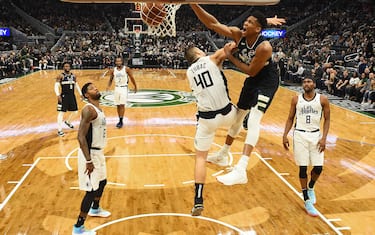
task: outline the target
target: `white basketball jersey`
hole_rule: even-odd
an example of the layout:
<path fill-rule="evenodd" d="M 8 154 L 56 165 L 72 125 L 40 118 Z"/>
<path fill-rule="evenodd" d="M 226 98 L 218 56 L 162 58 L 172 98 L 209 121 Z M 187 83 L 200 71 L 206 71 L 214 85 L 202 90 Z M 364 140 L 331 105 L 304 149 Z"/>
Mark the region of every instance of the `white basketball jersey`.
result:
<path fill-rule="evenodd" d="M 114 76 L 115 86 L 127 86 L 128 84 L 128 75 L 126 71 L 126 66 L 123 66 L 121 70 L 118 70 L 116 66 L 114 69 Z"/>
<path fill-rule="evenodd" d="M 196 97 L 197 101 L 198 110 L 203 112 L 208 111 L 214 111 L 219 110 L 223 108 L 231 102 L 228 96 L 227 86 L 227 82 L 225 77 L 223 73 L 215 63 L 211 60 L 209 56 L 204 56 L 206 57 L 202 57 L 189 67 L 187 71 L 187 76 L 194 96 Z"/>
<path fill-rule="evenodd" d="M 302 94 L 299 95 L 296 107 L 296 118 L 295 129 L 307 131 L 311 131 L 318 130 L 320 127 L 320 123 L 322 115 L 322 107 L 320 99 L 320 94 L 316 93 L 315 98 L 310 101 L 305 100 Z"/>
<path fill-rule="evenodd" d="M 97 113 L 97 118 L 91 121 L 89 130 L 86 136 L 86 139 L 88 143 L 89 148 L 91 147 L 104 149 L 103 148 L 105 147 L 106 143 L 106 135 L 107 137 L 106 130 L 106 119 L 103 111 L 99 110 L 97 107 L 92 104 L 87 104 L 85 105 L 90 105 L 94 108 Z"/>

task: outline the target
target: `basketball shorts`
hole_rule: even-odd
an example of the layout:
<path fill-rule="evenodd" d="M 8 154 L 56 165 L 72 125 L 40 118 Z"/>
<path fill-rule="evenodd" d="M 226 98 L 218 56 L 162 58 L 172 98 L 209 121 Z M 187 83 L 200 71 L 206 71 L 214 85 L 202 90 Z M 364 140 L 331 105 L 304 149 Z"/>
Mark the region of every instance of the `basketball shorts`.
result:
<path fill-rule="evenodd" d="M 126 86 L 120 87 L 116 86 L 114 92 L 114 104 L 117 105 L 125 105 L 127 101 L 128 95 L 128 87 Z"/>
<path fill-rule="evenodd" d="M 310 166 L 308 165 L 317 166 L 323 166 L 324 160 L 324 152 L 319 153 L 318 143 L 321 137 L 320 132 L 314 132 L 312 133 L 308 132 L 304 132 L 295 130 L 293 134 L 293 145 L 295 161 L 298 166 Z"/>
<path fill-rule="evenodd" d="M 96 191 L 99 187 L 99 182 L 106 179 L 107 177 L 105 157 L 103 151 L 104 150 L 97 150 L 91 149 L 90 151 L 90 155 L 93 162 L 94 168 L 93 172 L 89 175 L 85 174 L 86 168 L 86 160 L 83 153 L 81 149 L 79 147 L 78 154 L 78 173 L 79 189 L 81 190 L 90 192 L 91 191 Z"/>
<path fill-rule="evenodd" d="M 279 86 L 279 82 L 278 78 L 269 79 L 265 78 L 257 79 L 249 77 L 244 81 L 243 89 L 242 88 L 237 106 L 239 109 L 248 110 L 257 105 L 259 110 L 265 113 L 270 105 L 277 90 Z"/>
<path fill-rule="evenodd" d="M 57 111 L 61 112 L 72 111 L 77 111 L 78 109 L 76 98 L 74 95 L 66 95 L 62 94 L 62 102 L 57 104 Z"/>
<path fill-rule="evenodd" d="M 208 119 L 200 117 L 199 117 L 194 143 L 196 149 L 200 151 L 207 151 L 211 148 L 210 147 L 213 142 L 216 130 L 221 127 L 230 127 L 236 120 L 236 118 L 237 110 L 235 106 L 231 105 L 231 110 L 226 114 L 225 115 L 221 114 L 217 114 L 214 118 Z"/>

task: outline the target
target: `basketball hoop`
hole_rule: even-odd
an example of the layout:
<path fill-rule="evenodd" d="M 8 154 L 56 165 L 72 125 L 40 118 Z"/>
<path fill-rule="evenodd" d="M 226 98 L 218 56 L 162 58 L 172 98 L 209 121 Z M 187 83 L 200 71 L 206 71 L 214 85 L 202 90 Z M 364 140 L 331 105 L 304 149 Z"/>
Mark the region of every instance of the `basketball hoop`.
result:
<path fill-rule="evenodd" d="M 176 28 L 175 19 L 176 11 L 180 8 L 181 4 L 164 4 L 164 8 L 167 13 L 163 21 L 158 25 L 148 25 L 148 35 L 155 35 L 160 37 L 169 36 L 175 37 L 176 35 Z M 141 4 L 145 4 L 147 3 L 143 3 Z"/>
<path fill-rule="evenodd" d="M 134 32 L 135 34 L 135 38 L 138 39 L 140 38 L 141 31 L 138 27 L 137 30 L 136 28 Z"/>

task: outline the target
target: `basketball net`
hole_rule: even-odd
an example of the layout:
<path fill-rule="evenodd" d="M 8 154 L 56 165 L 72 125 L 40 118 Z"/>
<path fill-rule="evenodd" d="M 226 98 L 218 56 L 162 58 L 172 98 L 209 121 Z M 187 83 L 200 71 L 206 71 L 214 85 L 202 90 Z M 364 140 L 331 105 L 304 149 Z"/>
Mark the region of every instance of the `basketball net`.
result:
<path fill-rule="evenodd" d="M 170 36 L 175 37 L 176 35 L 176 26 L 175 21 L 176 11 L 180 8 L 181 4 L 164 4 L 164 8 L 167 13 L 163 21 L 160 25 L 154 26 L 152 26 L 148 25 L 148 35 L 155 35 L 161 37 Z M 146 3 L 141 3 L 144 4 Z"/>

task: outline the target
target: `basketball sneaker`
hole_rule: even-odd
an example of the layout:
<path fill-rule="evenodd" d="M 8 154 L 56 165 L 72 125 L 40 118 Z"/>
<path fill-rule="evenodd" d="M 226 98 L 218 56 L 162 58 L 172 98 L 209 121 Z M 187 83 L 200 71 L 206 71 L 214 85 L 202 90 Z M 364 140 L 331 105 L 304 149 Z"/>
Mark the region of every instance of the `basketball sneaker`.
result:
<path fill-rule="evenodd" d="M 309 199 L 310 200 L 306 200 L 305 203 L 305 208 L 307 212 L 309 215 L 314 217 L 318 216 L 318 212 L 314 206 L 311 200 Z"/>
<path fill-rule="evenodd" d="M 58 130 L 57 135 L 61 137 L 65 135 L 66 134 L 62 131 L 59 131 Z"/>
<path fill-rule="evenodd" d="M 192 207 L 191 215 L 194 216 L 200 216 L 203 210 L 204 209 L 203 204 L 195 204 L 193 208 Z"/>
<path fill-rule="evenodd" d="M 103 209 L 99 207 L 100 208 L 96 209 L 90 208 L 89 212 L 88 213 L 89 216 L 96 217 L 108 217 L 112 214 L 110 212 Z"/>
<path fill-rule="evenodd" d="M 70 122 L 66 121 L 63 122 L 70 128 L 73 129 L 74 127 Z"/>
<path fill-rule="evenodd" d="M 219 176 L 218 175 L 217 180 L 225 185 L 245 184 L 248 182 L 246 170 L 246 168 L 236 165 L 235 165 L 232 171 L 224 175 Z"/>
<path fill-rule="evenodd" d="M 217 165 L 220 166 L 224 167 L 229 165 L 229 159 L 228 155 L 224 156 L 226 155 L 223 156 L 223 154 L 218 154 L 221 152 L 218 152 L 213 155 L 209 155 L 207 158 L 207 162 L 209 162 Z"/>
<path fill-rule="evenodd" d="M 307 193 L 310 200 L 311 200 L 312 204 L 316 204 L 316 198 L 315 193 L 313 188 L 308 188 Z"/>
<path fill-rule="evenodd" d="M 123 123 L 122 122 L 118 122 L 116 125 L 117 128 L 122 128 L 123 127 Z"/>
<path fill-rule="evenodd" d="M 83 225 L 79 227 L 75 227 L 77 226 L 73 225 L 72 235 L 95 235 L 96 233 L 96 232 L 89 230 L 88 230 L 83 226 L 85 225 Z"/>

